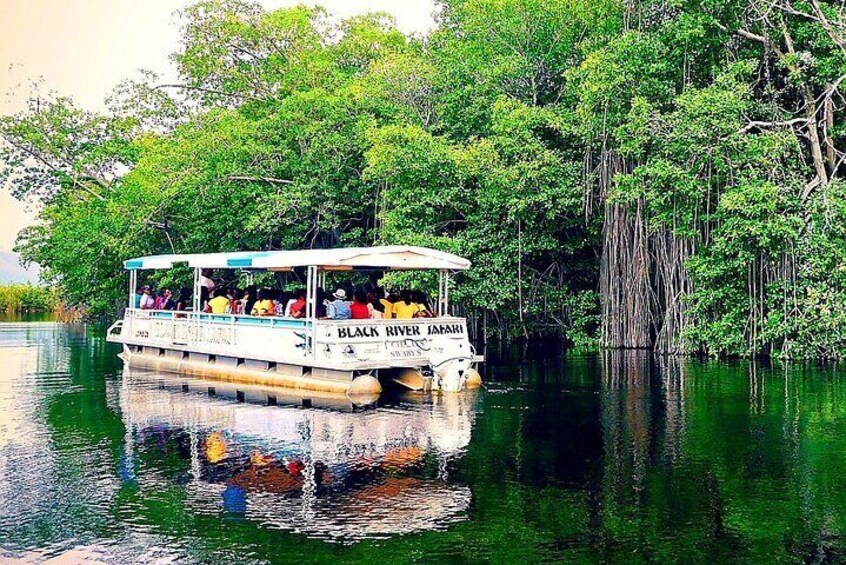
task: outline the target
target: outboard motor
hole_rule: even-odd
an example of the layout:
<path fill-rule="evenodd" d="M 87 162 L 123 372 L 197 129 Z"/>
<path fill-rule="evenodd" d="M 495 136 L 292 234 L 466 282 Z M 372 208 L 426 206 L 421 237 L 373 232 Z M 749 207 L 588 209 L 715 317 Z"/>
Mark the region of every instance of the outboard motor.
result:
<path fill-rule="evenodd" d="M 449 340 L 444 343 L 444 348 L 432 348 L 429 354 L 429 360 L 434 377 L 433 390 L 440 390 L 446 392 L 459 392 L 464 390 L 472 363 L 472 356 L 467 345 L 463 341 Z"/>

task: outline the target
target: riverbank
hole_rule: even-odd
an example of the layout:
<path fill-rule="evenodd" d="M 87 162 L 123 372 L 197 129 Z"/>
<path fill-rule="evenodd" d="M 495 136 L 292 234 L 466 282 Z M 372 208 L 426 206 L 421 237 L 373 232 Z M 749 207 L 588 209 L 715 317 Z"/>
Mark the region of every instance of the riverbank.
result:
<path fill-rule="evenodd" d="M 57 291 L 49 287 L 26 284 L 0 284 L 0 311 L 9 314 L 21 314 L 50 312 L 56 310 L 59 306 L 60 302 Z"/>

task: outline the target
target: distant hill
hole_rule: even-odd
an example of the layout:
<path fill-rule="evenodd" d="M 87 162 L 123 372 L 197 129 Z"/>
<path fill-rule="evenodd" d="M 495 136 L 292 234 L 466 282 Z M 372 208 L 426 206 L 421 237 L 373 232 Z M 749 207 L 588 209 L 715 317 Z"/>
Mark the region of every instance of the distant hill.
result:
<path fill-rule="evenodd" d="M 0 251 L 0 284 L 7 283 L 25 283 L 27 282 L 34 283 L 38 282 L 38 268 L 33 266 L 29 269 L 24 269 L 20 263 L 18 254 L 12 252 Z"/>

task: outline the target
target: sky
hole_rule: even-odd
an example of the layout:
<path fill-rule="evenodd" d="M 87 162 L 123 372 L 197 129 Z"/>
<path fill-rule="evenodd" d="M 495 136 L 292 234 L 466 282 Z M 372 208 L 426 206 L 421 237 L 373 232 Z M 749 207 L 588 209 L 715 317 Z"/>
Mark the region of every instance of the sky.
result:
<path fill-rule="evenodd" d="M 178 49 L 179 23 L 173 12 L 193 2 L 178 0 L 0 0 L 0 114 L 8 115 L 23 109 L 29 81 L 42 79 L 45 88 L 73 98 L 82 108 L 95 111 L 103 108 L 106 95 L 120 81 L 137 75 L 138 68 L 152 70 L 167 78 L 176 75 L 168 56 Z M 342 18 L 370 11 L 385 11 L 395 16 L 399 29 L 407 33 L 424 33 L 434 26 L 434 0 L 325 0 L 318 2 L 306 0 L 261 0 L 266 9 L 298 4 L 321 5 L 334 17 Z M 34 211 L 11 197 L 7 191 L 0 187 L 0 252 L 10 251 L 19 230 L 33 221 Z"/>

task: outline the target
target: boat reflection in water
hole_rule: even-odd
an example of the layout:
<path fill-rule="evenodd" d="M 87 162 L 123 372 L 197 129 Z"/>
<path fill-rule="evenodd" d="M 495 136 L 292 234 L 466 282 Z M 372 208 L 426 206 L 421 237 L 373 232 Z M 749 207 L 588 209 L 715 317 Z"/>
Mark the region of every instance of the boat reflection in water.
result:
<path fill-rule="evenodd" d="M 127 433 L 120 472 L 124 481 L 137 481 L 142 488 L 157 488 L 174 456 L 183 462 L 187 506 L 193 513 L 242 518 L 273 528 L 290 531 L 330 541 L 349 542 L 367 538 L 382 538 L 419 531 L 440 529 L 465 518 L 471 498 L 470 488 L 447 481 L 449 462 L 461 456 L 469 443 L 478 395 L 471 393 L 424 397 L 402 396 L 394 406 L 362 408 L 341 397 L 319 397 L 306 401 L 278 389 L 265 389 L 126 369 L 119 396 Z"/>

